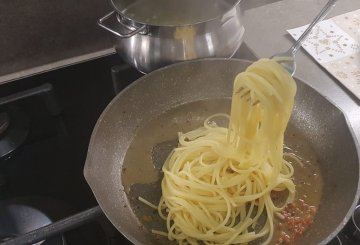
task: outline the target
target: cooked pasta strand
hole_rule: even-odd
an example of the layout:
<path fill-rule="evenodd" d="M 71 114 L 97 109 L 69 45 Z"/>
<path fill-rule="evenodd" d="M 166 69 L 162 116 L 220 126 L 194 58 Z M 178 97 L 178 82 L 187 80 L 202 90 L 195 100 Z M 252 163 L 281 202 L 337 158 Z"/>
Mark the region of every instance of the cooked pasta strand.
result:
<path fill-rule="evenodd" d="M 170 240 L 177 240 L 179 244 L 207 244 L 211 245 L 230 244 L 245 244 L 258 239 L 263 244 L 267 244 L 271 241 L 274 230 L 274 218 L 287 204 L 293 200 L 295 193 L 295 186 L 292 180 L 294 170 L 290 163 L 283 158 L 284 133 L 292 111 L 296 89 L 296 84 L 291 75 L 276 62 L 268 59 L 261 59 L 248 67 L 246 71 L 237 75 L 234 82 L 231 110 L 230 116 L 223 114 L 216 114 L 205 120 L 203 127 L 186 133 L 179 133 L 179 145 L 168 157 L 162 169 L 164 176 L 162 182 L 162 197 L 157 208 L 161 217 L 167 220 L 167 235 Z M 286 203 L 278 208 L 271 197 L 271 191 L 283 191 L 288 195 Z M 218 117 L 229 121 L 228 128 L 218 125 L 214 122 Z M 158 234 L 165 235 L 161 232 L 153 231 Z"/>

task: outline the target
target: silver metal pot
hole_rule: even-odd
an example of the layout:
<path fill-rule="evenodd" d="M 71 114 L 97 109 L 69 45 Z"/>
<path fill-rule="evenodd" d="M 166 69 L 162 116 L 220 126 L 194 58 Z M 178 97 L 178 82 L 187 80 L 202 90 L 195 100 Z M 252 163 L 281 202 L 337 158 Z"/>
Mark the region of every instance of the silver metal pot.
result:
<path fill-rule="evenodd" d="M 231 58 L 241 44 L 244 31 L 242 20 L 242 11 L 240 5 L 241 0 L 185 0 L 181 1 L 175 0 L 111 0 L 115 10 L 98 20 L 98 24 L 105 29 L 116 35 L 116 43 L 115 47 L 117 52 L 122 58 L 126 62 L 130 64 L 140 71 L 146 73 L 169 64 L 184 61 L 208 57 Z M 115 17 L 116 23 L 104 22 L 111 17 Z"/>

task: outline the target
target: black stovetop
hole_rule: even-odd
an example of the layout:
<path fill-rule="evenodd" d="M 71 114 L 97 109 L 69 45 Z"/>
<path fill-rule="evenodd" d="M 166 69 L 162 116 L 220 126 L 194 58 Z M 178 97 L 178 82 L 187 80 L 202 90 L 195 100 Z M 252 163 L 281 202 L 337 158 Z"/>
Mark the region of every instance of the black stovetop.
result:
<path fill-rule="evenodd" d="M 28 78 L 6 84 L 0 86 L 0 98 L 44 84 L 49 83 L 53 86 L 56 97 L 62 109 L 59 115 L 51 115 L 42 99 L 36 96 L 13 102 L 0 107 L 0 111 L 17 110 L 25 116 L 19 120 L 28 122 L 28 134 L 23 144 L 11 153 L 0 159 L 0 203 L 15 203 L 33 206 L 50 216 L 51 220 L 55 221 L 97 205 L 96 201 L 83 176 L 83 171 L 89 140 L 94 126 L 101 112 L 115 95 L 111 77 L 110 68 L 120 63 L 119 58 L 114 55 Z M 95 221 L 69 232 L 65 233 L 66 244 L 107 244 L 112 240 L 122 244 L 130 243 L 117 232 L 104 217 L 99 222 Z M 121 64 L 128 71 L 123 73 L 121 78 L 125 81 L 131 81 L 141 74 Z M 0 145 L 2 139 L 0 135 Z"/>

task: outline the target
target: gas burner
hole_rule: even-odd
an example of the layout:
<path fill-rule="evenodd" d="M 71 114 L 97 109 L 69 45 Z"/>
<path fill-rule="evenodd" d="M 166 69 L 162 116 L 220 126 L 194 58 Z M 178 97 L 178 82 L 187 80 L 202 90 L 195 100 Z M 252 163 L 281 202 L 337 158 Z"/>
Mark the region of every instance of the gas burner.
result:
<path fill-rule="evenodd" d="M 28 134 L 28 123 L 29 125 L 28 119 L 24 113 L 18 108 L 13 106 L 9 106 L 0 111 L 0 158 L 6 156 L 12 152 L 20 146 L 25 140 Z"/>
<path fill-rule="evenodd" d="M 4 242 L 9 240 L 19 235 L 24 234 L 28 232 L 49 224 L 53 222 L 52 218 L 46 212 L 31 204 L 31 202 L 28 203 L 23 201 L 15 200 L 8 200 L 0 203 L 0 242 Z M 35 245 L 66 245 L 63 235 L 59 235 L 39 242 Z"/>

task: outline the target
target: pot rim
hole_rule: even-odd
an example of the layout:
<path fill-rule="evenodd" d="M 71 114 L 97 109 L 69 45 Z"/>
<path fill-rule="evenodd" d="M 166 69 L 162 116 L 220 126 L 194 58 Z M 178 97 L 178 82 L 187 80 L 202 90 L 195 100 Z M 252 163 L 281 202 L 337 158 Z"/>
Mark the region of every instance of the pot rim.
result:
<path fill-rule="evenodd" d="M 121 18 L 125 20 L 125 22 L 129 23 L 133 23 L 131 25 L 135 27 L 142 26 L 147 25 L 145 26 L 160 27 L 181 27 L 192 26 L 202 24 L 204 23 L 213 21 L 223 17 L 225 15 L 232 11 L 235 7 L 239 5 L 242 0 L 237 0 L 228 10 L 221 14 L 215 16 L 215 17 L 200 21 L 192 23 L 175 25 L 171 24 L 168 24 L 156 25 L 140 21 L 138 21 L 128 17 L 122 13 L 122 10 L 118 9 L 118 8 L 115 3 L 116 0 L 110 0 L 112 6 L 117 14 L 121 16 Z"/>

